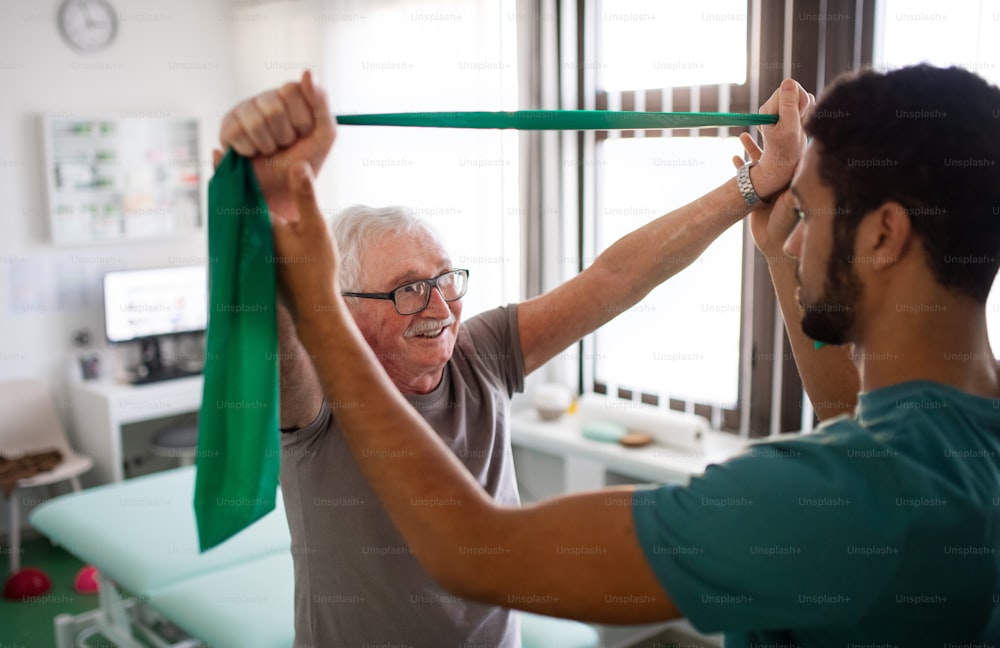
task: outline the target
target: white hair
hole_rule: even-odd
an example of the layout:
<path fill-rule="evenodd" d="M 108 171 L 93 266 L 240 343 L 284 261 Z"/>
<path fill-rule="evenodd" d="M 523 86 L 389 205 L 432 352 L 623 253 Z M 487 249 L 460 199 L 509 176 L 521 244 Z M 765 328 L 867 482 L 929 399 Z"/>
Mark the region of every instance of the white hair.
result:
<path fill-rule="evenodd" d="M 331 222 L 331 232 L 338 249 L 340 258 L 339 281 L 341 290 L 358 292 L 373 290 L 366 283 L 366 270 L 361 263 L 364 252 L 372 246 L 375 241 L 386 236 L 391 236 L 425 234 L 440 244 L 440 239 L 435 230 L 411 210 L 400 206 L 374 207 L 363 205 L 352 205 L 341 211 Z"/>

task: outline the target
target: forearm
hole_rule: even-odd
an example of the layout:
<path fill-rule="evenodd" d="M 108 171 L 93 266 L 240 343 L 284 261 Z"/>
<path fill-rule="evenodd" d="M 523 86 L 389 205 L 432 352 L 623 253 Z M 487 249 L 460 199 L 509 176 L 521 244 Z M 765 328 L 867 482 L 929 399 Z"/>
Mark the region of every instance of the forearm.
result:
<path fill-rule="evenodd" d="M 280 428 L 287 429 L 305 427 L 315 419 L 319 412 L 323 396 L 323 392 L 310 357 L 298 339 L 294 323 L 286 307 L 279 302 L 277 309 L 279 355 L 280 391 Z"/>
<path fill-rule="evenodd" d="M 857 370 L 851 358 L 849 346 L 825 346 L 816 350 L 815 343 L 801 330 L 802 310 L 796 296 L 795 260 L 780 251 L 767 257 L 769 270 L 795 360 L 805 389 L 820 421 L 842 414 L 853 414 L 860 385 Z"/>
<path fill-rule="evenodd" d="M 525 355 L 525 371 L 530 373 L 567 347 L 639 302 L 653 289 L 692 263 L 724 231 L 745 216 L 746 207 L 734 178 L 696 200 L 652 221 L 618 240 L 608 248 L 583 272 L 550 292 L 527 301 L 519 306 L 519 330 Z"/>
<path fill-rule="evenodd" d="M 616 284 L 620 301 L 619 312 L 635 304 L 653 289 L 691 264 L 727 229 L 745 216 L 747 210 L 734 178 L 694 201 L 652 221 L 618 240 L 597 258 L 592 267 L 595 272 L 600 272 Z"/>
<path fill-rule="evenodd" d="M 442 441 L 399 393 L 342 307 L 320 308 L 324 315 L 300 324 L 301 339 L 314 356 L 321 382 L 352 455 L 407 544 L 430 575 L 455 594 L 488 603 L 537 612 L 610 623 L 640 623 L 677 617 L 679 613 L 654 576 L 637 541 L 631 513 L 631 493 L 627 490 L 574 495 L 517 510 L 496 505 Z"/>

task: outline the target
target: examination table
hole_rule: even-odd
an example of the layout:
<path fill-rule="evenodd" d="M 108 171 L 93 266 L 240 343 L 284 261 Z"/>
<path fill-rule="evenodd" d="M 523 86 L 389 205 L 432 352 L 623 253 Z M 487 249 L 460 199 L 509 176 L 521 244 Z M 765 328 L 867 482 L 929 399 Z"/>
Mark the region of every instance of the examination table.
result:
<path fill-rule="evenodd" d="M 121 648 L 193 648 L 206 645 L 215 648 L 289 648 L 293 640 L 293 572 L 289 534 L 280 493 L 276 509 L 244 531 L 216 548 L 199 554 L 193 507 L 195 467 L 169 470 L 60 496 L 37 507 L 29 516 L 32 526 L 85 562 L 94 565 L 100 573 L 99 608 L 80 615 L 58 615 L 54 620 L 57 648 L 72 648 L 96 632 Z M 522 613 L 522 648 L 597 648 L 600 638 L 595 629 L 580 623 Z"/>

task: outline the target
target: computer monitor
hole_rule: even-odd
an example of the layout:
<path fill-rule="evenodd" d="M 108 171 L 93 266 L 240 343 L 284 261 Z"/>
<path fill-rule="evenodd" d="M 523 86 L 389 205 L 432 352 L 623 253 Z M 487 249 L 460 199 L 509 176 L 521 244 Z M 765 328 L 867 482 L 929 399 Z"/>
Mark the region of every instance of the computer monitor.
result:
<path fill-rule="evenodd" d="M 103 280 L 105 331 L 108 342 L 114 344 L 137 342 L 141 344 L 141 362 L 136 371 L 136 382 L 147 382 L 189 375 L 193 372 L 165 366 L 161 358 L 159 341 L 164 337 L 203 332 L 207 328 L 208 314 L 207 274 L 205 266 L 179 266 L 175 267 L 112 271 L 105 274 Z"/>

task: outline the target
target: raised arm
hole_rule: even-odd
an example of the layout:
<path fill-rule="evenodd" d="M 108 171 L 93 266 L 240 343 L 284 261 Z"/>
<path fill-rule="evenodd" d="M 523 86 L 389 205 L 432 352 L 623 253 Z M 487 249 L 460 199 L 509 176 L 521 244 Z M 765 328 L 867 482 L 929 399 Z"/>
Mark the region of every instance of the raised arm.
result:
<path fill-rule="evenodd" d="M 851 356 L 850 346 L 827 346 L 817 349 L 813 341 L 802 330 L 802 309 L 797 296 L 796 260 L 785 253 L 783 245 L 798 221 L 790 191 L 784 191 L 774 203 L 762 205 L 750 215 L 750 227 L 755 243 L 765 258 L 795 360 L 805 389 L 820 421 L 843 414 L 853 414 L 860 385 L 859 375 Z M 752 160 L 759 159 L 761 151 L 747 134 L 740 137 Z M 739 165 L 742 161 L 737 158 L 733 162 Z"/>
<path fill-rule="evenodd" d="M 748 211 L 734 177 L 706 195 L 653 221 L 623 237 L 608 248 L 583 272 L 549 292 L 525 302 L 518 307 L 519 328 L 526 372 L 530 373 L 572 344 L 640 301 L 654 288 L 688 266 L 726 229 L 743 218 Z M 789 184 L 806 142 L 801 127 L 801 115 L 809 106 L 809 96 L 796 82 L 788 79 L 761 108 L 762 113 L 780 115 L 776 125 L 763 128 L 766 154 L 749 173 L 759 196 L 776 195 Z"/>
<path fill-rule="evenodd" d="M 323 398 L 323 391 L 311 359 L 298 338 L 293 318 L 284 305 L 278 304 L 278 329 L 280 392 L 280 407 L 279 424 L 282 429 L 302 429 L 317 418 Z"/>
<path fill-rule="evenodd" d="M 518 510 L 497 506 L 425 422 L 400 395 L 360 333 L 336 289 L 336 253 L 316 203 L 305 165 L 293 168 L 294 184 L 301 190 L 298 213 L 288 222 L 275 218 L 274 233 L 280 257 L 309 261 L 279 267 L 279 276 L 292 301 L 300 338 L 314 359 L 324 391 L 352 454 L 412 551 L 433 577 L 457 594 L 508 607 L 605 622 L 634 623 L 677 617 L 677 610 L 655 578 L 636 539 L 629 490 L 578 495 Z"/>
<path fill-rule="evenodd" d="M 252 158 L 255 174 L 271 212 L 281 216 L 295 210 L 287 179 L 288 168 L 296 161 L 302 160 L 319 170 L 335 139 L 335 129 L 323 91 L 313 84 L 310 73 L 306 71 L 300 81 L 285 84 L 279 88 L 264 92 L 239 103 L 224 116 L 220 131 L 220 143 L 223 149 L 232 148 L 241 155 Z M 297 338 L 294 323 L 285 306 L 278 304 L 278 329 L 280 386 L 280 427 L 285 428 L 299 428 L 309 424 L 318 414 L 323 394 L 310 358 Z M 222 158 L 223 151 L 218 149 L 215 153 L 216 163 Z"/>

